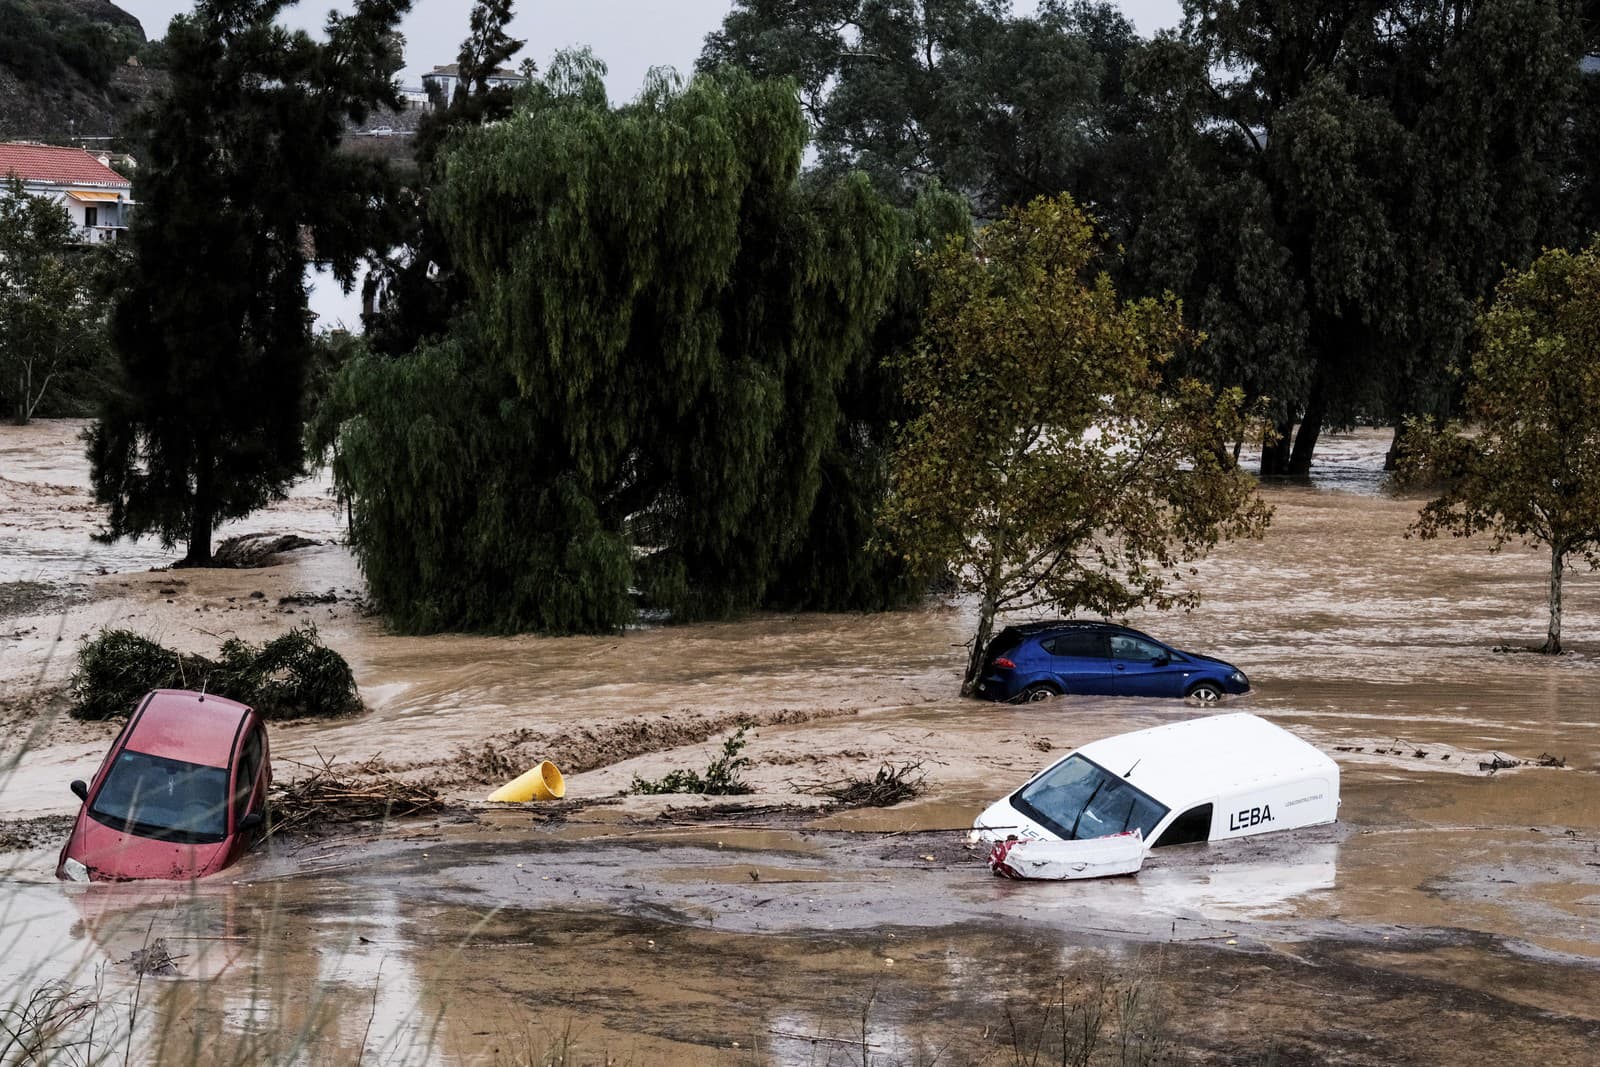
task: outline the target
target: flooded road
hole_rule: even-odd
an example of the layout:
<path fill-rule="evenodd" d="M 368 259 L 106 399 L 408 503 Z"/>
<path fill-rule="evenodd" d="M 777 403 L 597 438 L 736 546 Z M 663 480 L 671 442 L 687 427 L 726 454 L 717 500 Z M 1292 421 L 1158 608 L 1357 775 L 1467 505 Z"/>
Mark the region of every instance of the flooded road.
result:
<path fill-rule="evenodd" d="M 1234 706 L 1268 716 L 1336 757 L 1343 773 L 1342 821 L 1330 829 L 1158 852 L 1136 878 L 1078 885 L 1010 884 L 989 877 L 955 829 L 1044 763 L 1098 736 L 1193 716 L 1195 708 L 1149 701 L 1069 698 L 1016 708 L 974 704 L 955 697 L 968 619 L 958 607 L 865 616 L 784 616 L 575 639 L 388 636 L 360 607 L 360 576 L 338 539 L 340 514 L 317 482 L 247 525 L 327 541 L 256 572 L 149 572 L 171 557 L 152 545 L 98 547 L 72 424 L 0 430 L 0 581 L 32 581 L 57 596 L 0 616 L 0 680 L 7 692 L 0 808 L 10 818 L 71 812 L 67 781 L 91 773 L 115 728 L 56 719 L 76 640 L 104 625 L 131 626 L 171 646 L 210 652 L 228 635 L 257 641 L 308 619 L 353 664 L 370 712 L 352 721 L 274 727 L 280 775 L 317 756 L 382 760 L 467 804 L 451 816 L 370 834 L 284 843 L 199 887 L 56 886 L 51 847 L 13 853 L 0 932 L 0 982 L 21 990 L 61 975 L 99 990 L 107 1025 L 126 1020 L 140 982 L 123 961 L 156 936 L 184 949 L 180 980 L 160 979 L 133 1021 L 146 1058 L 173 1058 L 194 1047 L 245 1054 L 287 1034 L 312 1061 L 522 1062 L 568 1047 L 572 1062 L 862 1063 L 908 1061 L 944 1046 L 947 1062 L 976 1062 L 1003 1045 L 1007 1005 L 1045 1003 L 1057 976 L 1103 975 L 1157 1003 L 1185 1057 L 1222 1062 L 1452 1063 L 1495 1052 L 1513 1062 L 1594 1063 L 1600 1013 L 1600 581 L 1575 573 L 1566 590 L 1567 655 L 1553 659 L 1515 651 L 1543 638 L 1544 560 L 1516 547 L 1491 556 L 1482 542 L 1406 540 L 1418 504 L 1379 493 L 1387 431 L 1327 437 L 1328 481 L 1264 490 L 1277 515 L 1265 541 L 1222 546 L 1193 576 L 1206 598 L 1193 614 L 1136 613 L 1129 622 L 1181 646 L 1239 663 L 1256 688 Z M 616 797 L 634 777 L 705 766 L 740 715 L 755 720 L 748 776 L 767 815 L 699 812 L 706 825 L 682 825 L 691 797 Z M 569 796 L 599 802 L 554 825 L 473 805 L 494 782 L 486 752 L 519 767 L 550 753 L 567 760 Z M 922 762 L 927 793 L 893 809 L 818 813 L 816 783 L 875 770 L 883 760 Z M 1551 753 L 1567 767 L 1480 771 L 1493 752 L 1524 760 Z M 308 606 L 279 598 L 330 591 L 335 602 Z"/>

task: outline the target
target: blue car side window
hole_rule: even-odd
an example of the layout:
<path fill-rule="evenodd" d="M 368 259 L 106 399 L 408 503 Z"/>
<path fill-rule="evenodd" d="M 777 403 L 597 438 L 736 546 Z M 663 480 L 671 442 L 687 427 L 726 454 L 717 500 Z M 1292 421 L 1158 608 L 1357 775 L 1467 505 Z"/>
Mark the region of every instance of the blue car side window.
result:
<path fill-rule="evenodd" d="M 1166 656 L 1165 650 L 1151 642 L 1127 635 L 1114 635 L 1111 639 L 1113 655 L 1118 659 L 1141 662 L 1153 662 Z"/>
<path fill-rule="evenodd" d="M 1092 633 L 1068 633 L 1058 635 L 1040 643 L 1042 648 L 1056 656 L 1083 658 L 1106 658 L 1107 652 L 1103 635 Z"/>

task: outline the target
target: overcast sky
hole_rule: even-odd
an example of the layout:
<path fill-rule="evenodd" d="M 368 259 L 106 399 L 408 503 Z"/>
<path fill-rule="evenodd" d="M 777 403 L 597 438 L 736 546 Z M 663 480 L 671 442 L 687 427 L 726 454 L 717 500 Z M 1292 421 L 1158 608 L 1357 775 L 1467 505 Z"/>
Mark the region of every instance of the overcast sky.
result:
<path fill-rule="evenodd" d="M 527 42 L 521 57 L 532 56 L 543 69 L 554 50 L 587 44 L 609 66 L 608 87 L 614 100 L 626 100 L 637 92 L 649 67 L 665 64 L 687 74 L 698 55 L 705 35 L 717 27 L 731 6 L 731 0 L 674 0 L 667 2 L 640 0 L 583 0 L 558 3 L 521 0 L 513 34 Z M 420 72 L 438 64 L 453 62 L 466 29 L 470 0 L 416 0 L 401 28 L 407 39 L 407 68 L 401 79 L 414 84 Z M 116 0 L 117 4 L 140 19 L 148 37 L 162 37 L 172 16 L 192 8 L 192 0 Z M 1177 24 L 1180 0 L 1126 0 L 1120 5 L 1142 35 Z M 319 30 L 330 7 L 348 8 L 349 4 L 324 0 L 302 0 L 284 16 L 293 26 Z M 1016 10 L 1032 9 L 1028 0 L 1019 0 Z"/>

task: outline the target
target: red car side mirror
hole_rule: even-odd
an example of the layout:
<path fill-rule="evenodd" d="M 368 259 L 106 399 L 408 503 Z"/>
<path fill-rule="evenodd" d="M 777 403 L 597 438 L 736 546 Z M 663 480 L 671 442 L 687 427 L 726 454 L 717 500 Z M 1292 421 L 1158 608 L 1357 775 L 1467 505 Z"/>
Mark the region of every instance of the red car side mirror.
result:
<path fill-rule="evenodd" d="M 88 792 L 88 784 L 82 780 L 73 780 L 70 784 L 71 791 L 81 800 L 87 800 Z"/>

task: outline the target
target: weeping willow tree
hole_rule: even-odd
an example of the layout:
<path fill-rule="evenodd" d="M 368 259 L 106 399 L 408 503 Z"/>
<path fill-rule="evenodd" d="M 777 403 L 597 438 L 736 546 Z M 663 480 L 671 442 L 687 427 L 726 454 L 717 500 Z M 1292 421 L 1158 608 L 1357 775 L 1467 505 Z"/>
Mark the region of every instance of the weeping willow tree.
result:
<path fill-rule="evenodd" d="M 790 85 L 708 74 L 684 84 L 656 75 L 633 104 L 608 106 L 598 62 L 579 52 L 558 57 L 518 110 L 503 122 L 461 132 L 448 150 L 431 203 L 471 294 L 448 336 L 396 359 L 359 358 L 344 371 L 334 403 L 341 419 L 335 475 L 352 508 L 352 538 L 374 598 L 401 629 L 604 630 L 631 619 L 637 594 L 681 619 L 720 615 L 761 603 L 786 565 L 803 554 L 826 459 L 838 446 L 846 372 L 868 352 L 907 245 L 905 224 L 861 177 L 813 187 L 797 181 L 808 130 Z"/>

